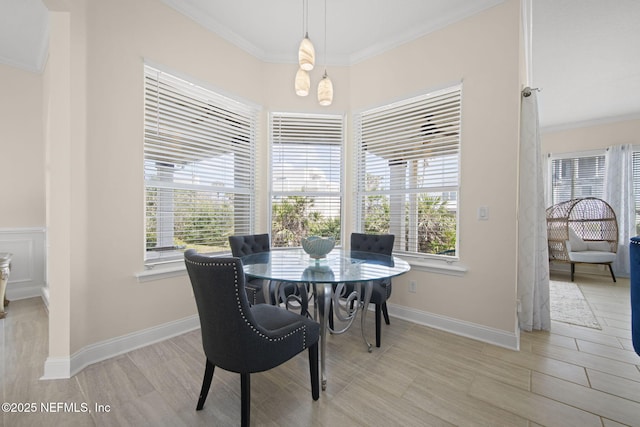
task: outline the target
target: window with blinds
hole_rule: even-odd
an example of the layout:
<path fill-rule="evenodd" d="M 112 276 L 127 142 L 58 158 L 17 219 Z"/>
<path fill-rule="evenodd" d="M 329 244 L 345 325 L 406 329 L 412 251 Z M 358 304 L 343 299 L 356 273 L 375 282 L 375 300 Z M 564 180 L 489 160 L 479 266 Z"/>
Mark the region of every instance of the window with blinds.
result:
<path fill-rule="evenodd" d="M 551 187 L 552 205 L 576 198 L 592 197 L 603 198 L 604 192 L 605 168 L 605 154 L 598 155 L 572 156 L 560 158 L 551 158 Z"/>
<path fill-rule="evenodd" d="M 360 113 L 355 116 L 356 164 L 357 178 L 356 205 L 357 229 L 367 233 L 390 233 L 396 235 L 394 251 L 412 254 L 435 254 L 445 256 L 458 256 L 457 240 L 461 112 L 461 84 L 449 88 Z"/>
<path fill-rule="evenodd" d="M 144 151 L 144 169 L 146 209 L 145 260 L 150 262 L 178 258 L 186 248 L 195 248 L 200 252 L 214 253 L 228 250 L 228 236 L 234 234 L 247 234 L 252 231 L 254 204 L 255 144 L 259 109 L 233 100 L 146 65 L 144 71 L 145 84 Z"/>
<path fill-rule="evenodd" d="M 306 114 L 272 113 L 270 117 L 271 149 L 271 225 L 272 246 L 278 247 L 300 246 L 301 238 L 313 235 L 335 238 L 336 244 L 340 244 L 342 204 L 343 194 L 342 187 L 343 117 L 335 115 L 316 115 Z"/>

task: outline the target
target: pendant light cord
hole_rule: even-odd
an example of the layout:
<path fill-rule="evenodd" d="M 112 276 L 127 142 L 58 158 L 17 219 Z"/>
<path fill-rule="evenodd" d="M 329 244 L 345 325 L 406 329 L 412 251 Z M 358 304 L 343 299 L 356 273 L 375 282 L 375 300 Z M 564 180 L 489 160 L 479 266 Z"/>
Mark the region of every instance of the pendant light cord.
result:
<path fill-rule="evenodd" d="M 308 36 L 308 0 L 303 0 L 303 38 L 307 38 Z"/>
<path fill-rule="evenodd" d="M 324 34 L 324 47 L 325 67 L 325 71 L 324 73 L 326 77 L 327 71 L 326 73 L 327 65 L 327 0 L 325 0 L 324 21 L 324 25 L 325 29 Z"/>

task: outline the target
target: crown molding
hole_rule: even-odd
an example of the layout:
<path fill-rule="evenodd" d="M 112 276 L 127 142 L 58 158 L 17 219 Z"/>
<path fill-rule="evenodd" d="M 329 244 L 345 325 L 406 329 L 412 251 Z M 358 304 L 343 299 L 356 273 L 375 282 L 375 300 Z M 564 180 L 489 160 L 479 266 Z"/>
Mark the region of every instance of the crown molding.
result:
<path fill-rule="evenodd" d="M 246 39 L 242 37 L 210 16 L 209 16 L 200 9 L 179 0 L 161 0 L 163 3 L 209 30 L 231 43 L 244 50 L 251 55 L 263 61 L 266 61 L 266 53 L 262 50 Z"/>
<path fill-rule="evenodd" d="M 350 66 L 381 54 L 385 52 L 439 30 L 483 11 L 504 3 L 505 0 L 477 0 L 466 5 L 467 7 L 461 8 L 450 14 L 435 20 L 430 19 L 421 26 L 411 28 L 381 42 L 372 44 L 361 50 L 350 54 L 327 54 L 326 64 L 336 66 Z M 235 45 L 261 61 L 273 63 L 296 63 L 297 59 L 295 52 L 288 53 L 282 52 L 269 52 L 265 51 L 219 22 L 198 7 L 179 0 L 160 0 L 165 4 L 231 43 Z"/>
<path fill-rule="evenodd" d="M 606 117 L 602 118 L 573 122 L 564 123 L 550 126 L 541 126 L 540 131 L 543 134 L 553 133 L 576 129 L 581 128 L 598 126 L 621 122 L 627 121 L 640 120 L 640 112 L 630 114 Z"/>
<path fill-rule="evenodd" d="M 350 56 L 348 65 L 352 65 L 366 60 L 435 32 L 466 19 L 483 11 L 504 3 L 505 0 L 486 0 L 469 3 L 467 7 L 459 9 L 453 14 L 443 16 L 436 20 L 432 19 L 420 26 L 409 28 L 405 31 L 393 37 L 386 40 L 369 46 L 359 51 L 354 53 Z"/>

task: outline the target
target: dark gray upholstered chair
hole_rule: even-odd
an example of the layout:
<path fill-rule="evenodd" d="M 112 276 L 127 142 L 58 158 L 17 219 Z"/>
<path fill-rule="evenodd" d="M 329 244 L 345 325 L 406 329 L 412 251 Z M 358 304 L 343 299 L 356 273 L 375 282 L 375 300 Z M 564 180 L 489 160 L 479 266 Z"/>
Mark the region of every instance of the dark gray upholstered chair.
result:
<path fill-rule="evenodd" d="M 275 304 L 275 289 L 277 288 L 279 302 L 285 302 L 288 309 L 292 307 L 292 301 L 295 301 L 302 314 L 310 316 L 308 309 L 309 301 L 309 292 L 303 284 L 284 283 L 279 286 L 275 283 L 271 283 L 261 279 L 247 279 L 246 291 L 249 300 L 252 305 L 266 302 L 264 296 L 263 287 L 267 285 L 271 287 L 270 292 L 272 296 L 271 304 Z M 252 254 L 270 251 L 270 241 L 269 234 L 264 234 L 229 236 L 229 243 L 231 248 L 232 256 L 237 257 L 241 257 Z"/>
<path fill-rule="evenodd" d="M 232 256 L 237 257 L 241 257 L 252 254 L 270 251 L 270 241 L 269 234 L 264 234 L 229 236 L 228 240 L 230 245 Z M 254 305 L 265 302 L 263 291 L 262 289 L 264 285 L 265 281 L 261 279 L 251 279 L 246 282 L 246 291 L 250 304 Z"/>
<path fill-rule="evenodd" d="M 304 350 L 308 350 L 312 397 L 316 401 L 319 397 L 319 380 L 318 357 L 319 324 L 308 318 L 280 307 L 264 304 L 250 306 L 245 291 L 245 277 L 241 260 L 236 257 L 212 257 L 200 255 L 192 248 L 184 253 L 186 267 L 193 289 L 200 320 L 203 346 L 206 359 L 205 373 L 196 411 L 203 408 L 213 377 L 215 367 L 241 374 L 241 426 L 250 426 L 250 374 L 271 369 L 287 361 Z"/>
<path fill-rule="evenodd" d="M 357 233 L 351 233 L 351 251 L 368 252 L 387 255 L 392 255 L 395 237 L 393 234 L 384 234 L 380 235 Z M 374 281 L 370 302 L 375 304 L 376 347 L 380 347 L 381 339 L 381 314 L 384 315 L 386 325 L 390 324 L 386 301 L 391 296 L 392 286 L 391 279 L 383 279 L 385 280 Z M 353 285 L 347 284 L 346 289 L 347 294 L 353 291 Z"/>

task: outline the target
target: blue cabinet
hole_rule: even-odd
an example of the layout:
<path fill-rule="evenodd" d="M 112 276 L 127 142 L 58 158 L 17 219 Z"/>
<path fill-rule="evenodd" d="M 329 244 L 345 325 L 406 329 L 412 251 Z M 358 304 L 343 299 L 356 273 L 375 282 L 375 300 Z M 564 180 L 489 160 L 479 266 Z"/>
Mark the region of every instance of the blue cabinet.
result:
<path fill-rule="evenodd" d="M 634 349 L 640 356 L 640 236 L 631 238 L 630 251 L 630 275 L 631 279 L 630 286 L 630 290 L 632 317 L 632 336 Z"/>

